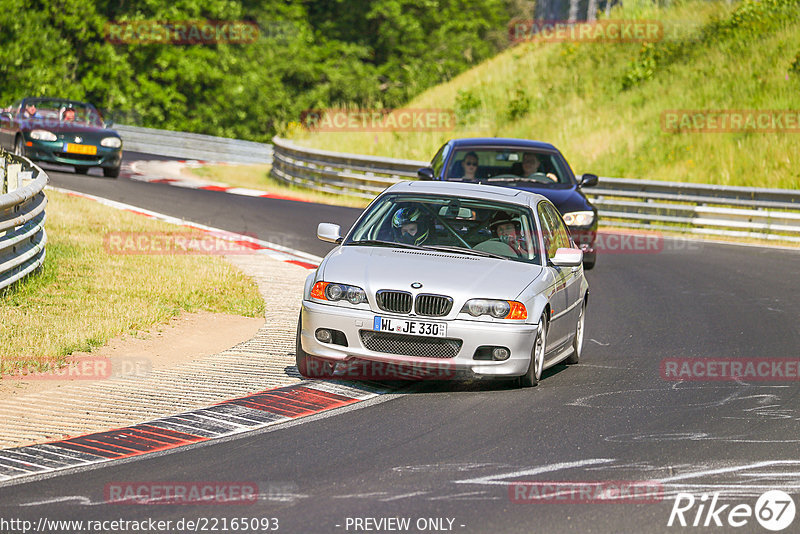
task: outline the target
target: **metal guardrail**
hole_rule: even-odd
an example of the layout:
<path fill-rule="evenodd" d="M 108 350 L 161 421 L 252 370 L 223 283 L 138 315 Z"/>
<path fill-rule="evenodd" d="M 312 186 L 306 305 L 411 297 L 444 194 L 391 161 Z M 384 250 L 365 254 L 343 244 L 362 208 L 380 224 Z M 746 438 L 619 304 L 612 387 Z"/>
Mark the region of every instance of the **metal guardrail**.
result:
<path fill-rule="evenodd" d="M 123 141 L 123 149 L 131 151 L 177 158 L 249 164 L 268 163 L 272 162 L 272 146 L 267 144 L 199 134 L 147 128 L 123 125 L 112 126 L 120 135 Z"/>
<path fill-rule="evenodd" d="M 800 242 L 800 190 L 769 189 L 601 177 L 599 186 L 583 190 L 598 209 L 601 224 L 620 227 L 793 242 Z M 416 179 L 416 171 L 428 162 L 339 153 L 306 148 L 275 137 L 272 176 L 285 182 L 331 193 L 368 198 L 373 198 L 385 188 L 401 180 Z"/>
<path fill-rule="evenodd" d="M 31 163 L 28 159 L 0 151 L 0 210 L 0 290 L 19 280 L 43 264 L 45 257 L 46 233 L 44 228 L 46 199 L 44 189 L 48 181 L 48 176 L 37 166 Z"/>

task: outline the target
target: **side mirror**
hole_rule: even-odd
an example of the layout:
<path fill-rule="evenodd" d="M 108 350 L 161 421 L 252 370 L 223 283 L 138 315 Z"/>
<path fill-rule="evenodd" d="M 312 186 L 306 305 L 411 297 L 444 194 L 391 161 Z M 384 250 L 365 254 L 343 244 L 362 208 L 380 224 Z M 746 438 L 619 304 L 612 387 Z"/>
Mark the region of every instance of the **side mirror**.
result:
<path fill-rule="evenodd" d="M 574 267 L 581 265 L 583 258 L 583 251 L 576 248 L 558 248 L 555 255 L 551 260 L 555 266 Z"/>
<path fill-rule="evenodd" d="M 114 124 L 113 120 L 109 120 L 111 119 L 108 120 L 104 122 L 104 127 L 107 128 L 111 128 Z"/>
<path fill-rule="evenodd" d="M 417 172 L 417 176 L 419 180 L 423 180 L 430 181 L 434 179 L 434 173 L 432 167 L 426 167 L 420 168 Z"/>
<path fill-rule="evenodd" d="M 597 186 L 599 179 L 597 175 L 585 173 L 583 174 L 579 183 L 579 187 L 588 187 Z"/>
<path fill-rule="evenodd" d="M 0 112 L 0 118 L 10 120 L 12 119 L 12 114 L 9 112 Z"/>
<path fill-rule="evenodd" d="M 337 243 L 341 242 L 342 238 L 340 235 L 340 226 L 335 224 L 329 223 L 319 223 L 317 233 L 317 237 L 321 240 L 326 242 Z"/>

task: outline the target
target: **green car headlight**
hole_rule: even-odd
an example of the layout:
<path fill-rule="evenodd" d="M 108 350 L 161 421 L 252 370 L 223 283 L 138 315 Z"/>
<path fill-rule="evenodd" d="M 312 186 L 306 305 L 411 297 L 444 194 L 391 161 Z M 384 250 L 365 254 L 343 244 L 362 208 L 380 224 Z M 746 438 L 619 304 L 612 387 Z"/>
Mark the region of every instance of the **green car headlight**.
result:
<path fill-rule="evenodd" d="M 107 137 L 101 140 L 101 146 L 112 148 L 117 148 L 121 147 L 122 143 L 120 138 L 116 137 Z"/>
<path fill-rule="evenodd" d="M 46 130 L 37 129 L 31 131 L 29 135 L 31 139 L 35 140 L 48 141 L 57 141 L 57 136 L 53 133 Z"/>

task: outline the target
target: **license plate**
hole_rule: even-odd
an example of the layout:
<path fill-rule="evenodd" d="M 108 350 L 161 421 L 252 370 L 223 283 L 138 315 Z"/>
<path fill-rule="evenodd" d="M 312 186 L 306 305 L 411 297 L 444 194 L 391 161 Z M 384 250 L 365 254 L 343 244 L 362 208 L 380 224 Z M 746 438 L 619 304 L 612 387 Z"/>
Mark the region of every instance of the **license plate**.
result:
<path fill-rule="evenodd" d="M 89 155 L 96 155 L 97 151 L 97 147 L 93 145 L 89 145 L 70 143 L 64 143 L 64 152 L 80 154 Z"/>
<path fill-rule="evenodd" d="M 392 319 L 378 316 L 374 316 L 373 330 L 413 335 L 432 337 L 446 337 L 446 323 L 429 322 L 424 321 Z"/>

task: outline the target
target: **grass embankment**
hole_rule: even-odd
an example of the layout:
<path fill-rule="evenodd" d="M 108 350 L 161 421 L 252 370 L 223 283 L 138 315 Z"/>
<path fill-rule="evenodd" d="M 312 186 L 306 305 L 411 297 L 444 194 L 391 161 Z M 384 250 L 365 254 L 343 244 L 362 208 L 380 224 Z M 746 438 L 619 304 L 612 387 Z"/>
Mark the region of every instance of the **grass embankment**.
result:
<path fill-rule="evenodd" d="M 665 38 L 653 44 L 631 43 L 522 43 L 446 83 L 431 89 L 405 105 L 409 108 L 453 109 L 461 125 L 449 132 L 311 133 L 295 128 L 293 137 L 301 144 L 330 150 L 426 160 L 450 137 L 499 136 L 530 138 L 552 142 L 563 151 L 577 173 L 590 172 L 605 176 L 782 188 L 800 188 L 800 133 L 770 133 L 759 131 L 727 133 L 671 133 L 662 128 L 662 112 L 675 110 L 800 110 L 800 0 L 747 0 L 731 6 L 727 2 L 679 1 L 664 9 L 642 0 L 629 2 L 611 12 L 608 19 L 663 20 Z"/>
<path fill-rule="evenodd" d="M 309 202 L 354 207 L 364 207 L 368 204 L 369 200 L 351 196 L 325 193 L 283 183 L 270 176 L 271 165 L 207 165 L 198 168 L 186 169 L 184 171 L 203 179 L 226 184 L 230 186 L 260 190 L 271 194 L 304 200 Z"/>
<path fill-rule="evenodd" d="M 48 235 L 47 257 L 42 270 L 0 293 L 0 370 L 4 374 L 17 369 L 46 370 L 64 363 L 66 356 L 75 351 L 88 351 L 119 335 L 145 330 L 185 311 L 205 310 L 254 317 L 264 314 L 264 303 L 254 282 L 220 257 L 166 254 L 160 255 L 141 255 L 110 253 L 103 238 L 113 232 L 135 233 L 146 232 L 150 235 L 185 235 L 186 229 L 115 209 L 88 200 L 48 191 L 46 231 Z"/>

